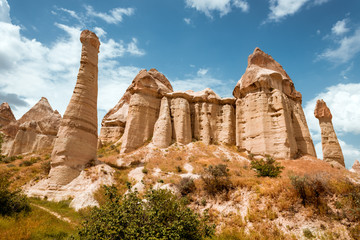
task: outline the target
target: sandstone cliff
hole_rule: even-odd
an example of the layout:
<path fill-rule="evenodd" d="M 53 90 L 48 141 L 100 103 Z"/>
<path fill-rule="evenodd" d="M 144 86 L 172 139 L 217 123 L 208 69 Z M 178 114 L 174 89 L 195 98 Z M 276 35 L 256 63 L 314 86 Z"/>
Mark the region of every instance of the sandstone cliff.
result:
<path fill-rule="evenodd" d="M 4 154 L 11 156 L 35 152 L 50 152 L 53 146 L 60 123 L 61 115 L 55 110 L 54 112 L 47 99 L 43 97 L 27 112 L 17 121 L 13 119 L 12 121 L 1 129 L 5 136 L 5 140 L 2 149 Z"/>
<path fill-rule="evenodd" d="M 358 160 L 355 160 L 355 161 L 351 169 L 350 170 L 350 171 L 360 174 L 360 164 Z"/>
<path fill-rule="evenodd" d="M 237 84 L 232 94 L 237 98 L 236 103 L 236 145 L 241 149 L 249 151 L 256 154 L 269 154 L 278 158 L 293 158 L 299 155 L 310 154 L 308 155 L 316 156 L 314 147 L 306 121 L 301 104 L 302 97 L 300 93 L 296 91 L 292 81 L 281 65 L 274 60 L 271 56 L 256 48 L 253 53 L 248 57 L 248 65 L 246 71 Z"/>
<path fill-rule="evenodd" d="M 10 150 L 9 153 L 10 156 L 33 152 L 38 152 L 51 151 L 59 128 L 61 116 L 56 110 L 54 111 L 50 105 L 47 99 L 43 97 L 40 101 L 36 104 L 26 113 L 17 121 L 19 128 L 17 132 Z"/>
<path fill-rule="evenodd" d="M 319 119 L 319 122 L 321 130 L 321 140 L 322 144 L 323 160 L 328 162 L 332 162 L 334 161 L 339 163 L 345 167 L 344 159 L 341 148 L 336 135 L 332 122 L 332 115 L 329 109 L 326 104 L 323 100 L 318 100 L 315 108 L 314 113 L 315 117 Z"/>
<path fill-rule="evenodd" d="M 0 129 L 6 126 L 12 122 L 16 121 L 15 117 L 8 103 L 5 102 L 0 105 Z"/>

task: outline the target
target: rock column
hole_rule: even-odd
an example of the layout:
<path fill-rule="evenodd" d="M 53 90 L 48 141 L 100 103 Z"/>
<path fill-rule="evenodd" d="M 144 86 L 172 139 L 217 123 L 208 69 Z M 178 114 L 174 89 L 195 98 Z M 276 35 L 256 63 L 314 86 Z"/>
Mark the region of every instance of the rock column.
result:
<path fill-rule="evenodd" d="M 315 109 L 314 113 L 315 117 L 319 119 L 319 122 L 321 130 L 321 138 L 322 144 L 323 160 L 329 162 L 335 161 L 339 163 L 345 167 L 344 159 L 341 148 L 336 135 L 332 122 L 332 115 L 330 111 L 326 104 L 323 100 L 318 100 Z"/>
<path fill-rule="evenodd" d="M 62 119 L 55 144 L 52 154 L 51 170 L 49 175 L 51 184 L 58 185 L 66 185 L 80 174 L 87 164 L 96 160 L 97 142 L 97 112 L 98 72 L 98 56 L 100 43 L 98 37 L 92 32 L 88 30 L 84 30 L 81 34 L 80 39 L 82 45 L 81 62 L 80 67 L 75 88 L 69 104 Z"/>

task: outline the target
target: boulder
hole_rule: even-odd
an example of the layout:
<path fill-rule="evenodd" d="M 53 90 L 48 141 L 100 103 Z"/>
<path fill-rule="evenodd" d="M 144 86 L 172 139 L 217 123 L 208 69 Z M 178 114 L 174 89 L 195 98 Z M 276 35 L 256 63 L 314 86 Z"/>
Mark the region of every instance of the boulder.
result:
<path fill-rule="evenodd" d="M 321 131 L 321 140 L 322 144 L 323 160 L 327 162 L 332 162 L 334 161 L 339 163 L 343 166 L 345 166 L 343 154 L 334 129 L 332 122 L 332 115 L 330 110 L 327 106 L 325 102 L 321 99 L 322 100 L 317 100 L 316 106 L 314 112 L 315 117 L 319 120 Z"/>

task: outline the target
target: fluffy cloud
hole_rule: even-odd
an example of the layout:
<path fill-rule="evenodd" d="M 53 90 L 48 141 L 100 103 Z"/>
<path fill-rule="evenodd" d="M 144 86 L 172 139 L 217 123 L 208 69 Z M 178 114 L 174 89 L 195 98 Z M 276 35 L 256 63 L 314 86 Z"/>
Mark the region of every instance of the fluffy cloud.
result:
<path fill-rule="evenodd" d="M 332 30 L 332 33 L 336 35 L 342 35 L 346 33 L 350 30 L 346 25 L 347 25 L 347 21 L 349 20 L 346 19 L 342 19 L 344 20 L 340 20 L 334 24 L 334 25 L 331 30 Z"/>
<path fill-rule="evenodd" d="M 99 18 L 111 24 L 116 24 L 123 21 L 123 16 L 130 16 L 134 14 L 134 9 L 132 8 L 115 8 L 109 11 L 111 12 L 108 13 L 96 12 L 93 8 L 92 6 L 86 6 L 87 15 L 90 16 Z"/>
<path fill-rule="evenodd" d="M 186 0 L 186 3 L 187 7 L 195 8 L 197 10 L 201 12 L 205 13 L 205 15 L 211 18 L 212 18 L 212 12 L 214 11 L 218 11 L 222 17 L 227 14 L 231 11 L 232 7 L 239 8 L 244 12 L 247 12 L 249 9 L 249 5 L 246 0 Z"/>
<path fill-rule="evenodd" d="M 47 46 L 34 39 L 30 40 L 21 34 L 21 27 L 5 22 L 0 22 L 0 34 L 3 38 L 0 42 L 0 79 L 2 79 L 0 97 L 2 101 L 8 101 L 11 106 L 14 110 L 15 115 L 19 117 L 28 110 L 28 105 L 32 106 L 43 96 L 47 97 L 51 105 L 61 113 L 63 114 L 71 96 L 75 83 L 79 67 L 81 45 L 79 38 L 81 31 L 79 27 L 74 27 L 63 24 L 55 23 L 55 25 L 59 30 L 61 37 Z M 115 105 L 120 98 L 126 88 L 139 70 L 137 67 L 129 66 L 121 66 L 116 60 L 117 58 L 131 55 L 138 56 L 145 54 L 144 50 L 139 49 L 137 39 L 134 38 L 128 43 L 105 38 L 106 32 L 97 26 L 96 32 L 101 33 L 101 42 L 99 58 L 99 85 L 98 108 L 104 112 Z"/>
<path fill-rule="evenodd" d="M 10 23 L 11 19 L 10 21 L 10 16 L 9 11 L 10 13 L 10 7 L 7 2 L 6 0 L 0 0 L 0 22 L 5 22 Z"/>
<path fill-rule="evenodd" d="M 329 1 L 330 0 L 314 0 L 316 1 L 312 2 L 309 0 L 269 0 L 270 7 L 270 12 L 268 16 L 268 21 L 273 21 L 277 22 L 282 20 L 288 16 L 289 16 L 293 15 L 299 11 L 306 5 L 310 6 L 313 5 L 320 5 Z"/>
<path fill-rule="evenodd" d="M 360 134 L 360 112 L 356 110 L 360 104 L 360 83 L 350 83 L 348 84 L 340 84 L 328 87 L 325 91 L 319 94 L 313 99 L 307 102 L 304 109 L 309 128 L 316 146 L 316 150 L 319 158 L 322 158 L 321 145 L 321 133 L 318 121 L 314 116 L 314 111 L 317 99 L 322 99 L 326 102 L 332 113 L 333 117 L 333 124 L 338 137 L 344 140 L 339 141 L 343 151 L 347 167 L 351 167 L 352 162 L 357 158 L 360 159 L 360 150 L 353 146 L 346 143 L 345 140 L 347 133 L 356 134 Z"/>
<path fill-rule="evenodd" d="M 360 51 L 360 28 L 358 28 L 349 36 L 345 36 L 338 40 L 334 38 L 334 41 L 337 46 L 334 48 L 329 48 L 324 51 L 324 52 L 318 55 L 318 59 L 323 59 L 327 60 L 336 64 L 341 64 L 346 63 L 356 56 Z M 341 31 L 340 28 L 339 29 L 334 31 Z"/>

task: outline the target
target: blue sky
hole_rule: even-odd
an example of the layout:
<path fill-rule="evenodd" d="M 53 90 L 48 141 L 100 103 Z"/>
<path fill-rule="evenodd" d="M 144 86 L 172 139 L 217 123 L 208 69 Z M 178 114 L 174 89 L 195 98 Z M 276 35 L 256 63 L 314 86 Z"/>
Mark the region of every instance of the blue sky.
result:
<path fill-rule="evenodd" d="M 163 0 L 110 0 L 106 1 L 84 0 L 61 1 L 49 0 L 0 0 L 0 101 L 8 101 L 18 119 L 24 113 L 43 96 L 47 97 L 53 107 L 63 114 L 71 96 L 79 67 L 80 49 L 79 35 L 81 30 L 89 29 L 97 33 L 101 42 L 99 66 L 99 122 L 107 111 L 115 105 L 140 69 L 156 68 L 167 76 L 175 90 L 201 90 L 209 86 L 222 97 L 232 96 L 232 90 L 246 69 L 248 56 L 257 47 L 270 54 L 283 66 L 294 82 L 296 89 L 303 94 L 303 106 L 319 157 L 321 157 L 320 130 L 313 114 L 316 98 L 324 98 L 333 113 L 333 122 L 342 146 L 347 167 L 351 167 L 355 159 L 360 159 L 360 1 L 356 0 Z"/>

